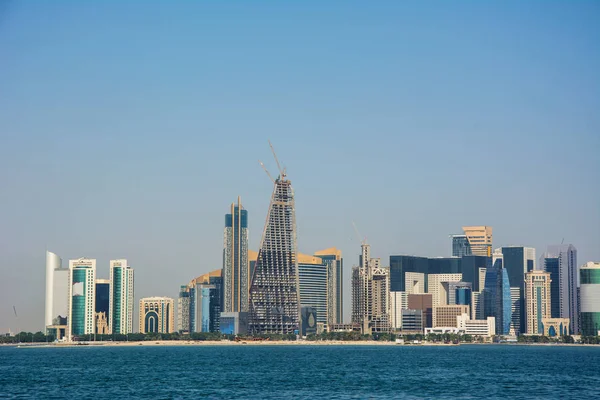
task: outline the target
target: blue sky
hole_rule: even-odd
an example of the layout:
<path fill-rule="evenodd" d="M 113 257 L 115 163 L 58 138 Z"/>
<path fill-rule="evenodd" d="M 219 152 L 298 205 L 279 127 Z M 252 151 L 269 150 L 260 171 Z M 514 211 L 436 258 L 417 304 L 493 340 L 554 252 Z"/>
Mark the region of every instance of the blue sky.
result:
<path fill-rule="evenodd" d="M 358 258 L 359 244 L 351 224 L 353 220 L 386 265 L 390 254 L 450 255 L 448 234 L 460 232 L 461 226 L 485 224 L 494 227 L 494 246 L 518 244 L 536 247 L 538 254 L 563 239 L 579 248 L 579 263 L 600 259 L 600 115 L 600 27 L 598 2 L 374 2 L 191 2 L 8 2 L 0 5 L 0 331 L 16 329 L 11 305 L 19 310 L 19 329 L 43 329 L 44 251 L 47 247 L 65 260 L 84 256 L 98 259 L 98 277 L 108 278 L 108 259 L 127 258 L 136 271 L 136 298 L 157 295 L 176 297 L 178 286 L 203 273 L 221 267 L 223 216 L 239 194 L 250 214 L 251 248 L 258 249 L 272 186 L 257 162 L 259 158 L 275 173 L 267 139 L 272 141 L 295 186 L 299 249 L 305 253 L 336 245 L 344 251 L 347 316 L 350 304 L 349 271 Z"/>

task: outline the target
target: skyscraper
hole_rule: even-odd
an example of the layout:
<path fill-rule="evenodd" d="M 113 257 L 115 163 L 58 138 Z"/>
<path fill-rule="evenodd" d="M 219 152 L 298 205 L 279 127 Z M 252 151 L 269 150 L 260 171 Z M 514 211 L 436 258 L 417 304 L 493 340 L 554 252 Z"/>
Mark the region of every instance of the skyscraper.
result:
<path fill-rule="evenodd" d="M 330 296 L 334 296 L 327 299 L 333 304 L 334 312 L 330 317 L 330 320 L 337 324 L 343 323 L 343 263 L 342 252 L 333 246 L 332 248 L 321 250 L 314 253 L 314 255 L 325 261 L 331 261 L 334 269 L 334 274 L 329 274 L 331 279 L 333 280 L 333 286 L 330 285 L 329 290 Z"/>
<path fill-rule="evenodd" d="M 149 298 L 141 298 L 139 304 L 139 333 L 174 333 L 174 301 L 172 298 L 164 297 L 151 297 Z"/>
<path fill-rule="evenodd" d="M 312 307 L 316 312 L 316 321 L 325 325 L 329 324 L 328 323 L 328 264 L 318 257 L 298 253 L 298 263 L 299 285 L 300 301 L 301 307 Z"/>
<path fill-rule="evenodd" d="M 96 268 L 96 260 L 92 259 L 81 258 L 69 261 L 68 296 L 68 322 L 67 337 L 70 342 L 76 336 L 94 333 L 95 309 L 95 290 Z"/>
<path fill-rule="evenodd" d="M 498 335 L 509 335 L 512 321 L 512 313 L 513 309 L 512 305 L 511 292 L 507 270 L 501 267 L 501 263 L 495 263 L 494 267 L 486 269 L 484 287 L 480 296 L 483 296 L 483 305 L 484 314 L 483 318 L 494 317 L 496 326 L 495 330 Z M 517 300 L 518 302 L 519 289 L 516 287 Z M 482 301 L 481 297 L 478 302 Z"/>
<path fill-rule="evenodd" d="M 134 269 L 127 265 L 127 259 L 110 260 L 110 297 L 109 306 L 110 310 L 109 317 L 109 331 L 114 334 L 127 334 L 133 332 L 134 293 Z"/>
<path fill-rule="evenodd" d="M 223 312 L 248 312 L 249 283 L 250 279 L 249 271 L 248 248 L 248 214 L 247 210 L 243 209 L 239 196 L 237 205 L 231 203 L 231 213 L 225 216 L 223 260 L 223 283 L 224 297 Z"/>
<path fill-rule="evenodd" d="M 220 324 L 221 304 L 223 304 L 223 288 L 222 270 L 218 269 L 202 275 L 194 279 L 188 284 L 189 296 L 189 326 L 190 332 L 218 332 L 220 329 Z"/>
<path fill-rule="evenodd" d="M 473 255 L 490 257 L 492 254 L 492 227 L 488 226 L 465 226 L 463 230 L 468 242 L 471 254 L 463 254 L 466 255 Z"/>
<path fill-rule="evenodd" d="M 45 326 L 47 330 L 49 326 L 61 325 L 60 318 L 66 318 L 68 314 L 68 290 L 69 268 L 62 268 L 62 259 L 57 255 L 46 250 L 46 287 L 45 310 Z"/>
<path fill-rule="evenodd" d="M 177 322 L 177 328 L 178 332 L 185 334 L 190 334 L 190 293 L 188 285 L 181 285 L 178 300 L 178 304 L 177 311 L 178 315 Z"/>
<path fill-rule="evenodd" d="M 571 244 L 558 245 L 548 246 L 547 252 L 543 254 L 540 260 L 540 267 L 551 274 L 552 310 L 552 318 L 570 318 L 570 331 L 574 334 L 579 334 L 578 318 L 579 314 L 577 295 L 578 278 L 577 251 L 575 247 Z"/>
<path fill-rule="evenodd" d="M 538 270 L 534 270 L 525 274 L 525 290 L 526 310 L 527 321 L 526 330 L 528 334 L 544 334 L 543 321 L 545 319 L 550 318 L 550 273 Z"/>
<path fill-rule="evenodd" d="M 470 246 L 469 241 L 466 235 L 456 234 L 450 236 L 452 240 L 452 257 L 462 257 L 468 255 L 472 255 L 472 251 Z"/>
<path fill-rule="evenodd" d="M 503 257 L 495 259 L 501 261 L 503 266 L 507 271 L 510 284 L 514 307 L 513 316 L 515 334 L 520 334 L 525 333 L 526 325 L 526 313 L 524 295 L 524 285 L 525 279 L 524 274 L 535 269 L 535 249 L 530 247 L 516 246 L 509 246 L 496 249 L 494 253 L 501 252 Z"/>
<path fill-rule="evenodd" d="M 282 171 L 275 181 L 264 230 L 250 290 L 250 299 L 249 332 L 255 334 L 268 334 L 272 333 L 289 334 L 299 330 L 299 292 L 295 210 L 294 193 L 290 182 L 286 176 L 285 171 Z"/>
<path fill-rule="evenodd" d="M 600 262 L 589 262 L 580 268 L 580 284 L 581 318 L 581 334 L 585 336 L 600 336 Z"/>
<path fill-rule="evenodd" d="M 370 245 L 363 243 L 361 247 L 361 254 L 359 258 L 359 266 L 352 268 L 352 323 L 361 325 L 363 333 L 380 332 L 388 332 L 391 328 L 390 318 L 389 314 L 390 308 L 390 289 L 389 268 L 382 268 L 380 258 L 370 258 Z"/>
<path fill-rule="evenodd" d="M 448 282 L 459 282 L 462 278 L 462 274 L 458 273 L 459 274 L 428 274 L 428 280 L 427 293 L 432 294 L 432 306 L 435 307 L 444 305 L 448 305 Z"/>
<path fill-rule="evenodd" d="M 110 280 L 102 279 L 96 279 L 95 319 L 95 333 L 100 334 L 106 334 L 110 333 L 108 329 L 108 322 L 110 306 Z"/>

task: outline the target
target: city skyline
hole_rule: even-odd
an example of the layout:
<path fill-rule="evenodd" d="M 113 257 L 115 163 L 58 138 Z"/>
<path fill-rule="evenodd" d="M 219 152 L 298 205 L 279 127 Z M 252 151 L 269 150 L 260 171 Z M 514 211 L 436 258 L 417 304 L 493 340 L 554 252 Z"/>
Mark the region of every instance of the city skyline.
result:
<path fill-rule="evenodd" d="M 344 321 L 349 321 L 351 267 L 357 264 L 360 247 L 350 222 L 355 221 L 385 266 L 390 255 L 450 256 L 448 235 L 474 223 L 493 227 L 493 248 L 522 245 L 543 253 L 550 244 L 571 243 L 577 248 L 578 264 L 600 260 L 598 130 L 600 50 L 595 42 L 597 5 L 491 6 L 381 4 L 380 8 L 357 11 L 349 5 L 321 5 L 321 14 L 308 13 L 301 5 L 255 6 L 191 5 L 165 6 L 87 5 L 60 6 L 11 2 L 2 18 L 0 44 L 10 62 L 1 66 L 0 89 L 10 95 L 0 97 L 0 179 L 3 189 L 0 232 L 0 330 L 43 330 L 45 248 L 66 260 L 87 256 L 96 259 L 100 278 L 108 277 L 104 267 L 115 257 L 126 257 L 136 269 L 136 299 L 158 295 L 176 298 L 180 284 L 222 266 L 223 216 L 232 200 L 240 195 L 251 215 L 249 248 L 258 250 L 270 186 L 256 159 L 267 159 L 266 139 L 272 139 L 293 177 L 297 198 L 298 252 L 308 253 L 332 245 L 344 253 Z M 423 31 L 427 24 L 439 27 L 437 33 Z M 164 20 L 180 21 L 167 30 Z"/>

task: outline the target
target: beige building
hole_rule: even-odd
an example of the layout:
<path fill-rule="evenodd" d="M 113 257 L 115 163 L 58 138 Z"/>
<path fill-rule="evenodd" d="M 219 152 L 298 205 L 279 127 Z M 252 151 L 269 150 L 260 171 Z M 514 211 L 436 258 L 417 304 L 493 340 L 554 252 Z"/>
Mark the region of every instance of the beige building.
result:
<path fill-rule="evenodd" d="M 475 255 L 491 257 L 492 253 L 492 227 L 488 226 L 464 226 L 463 230 L 466 236 L 470 246 L 472 255 Z"/>
<path fill-rule="evenodd" d="M 107 317 L 105 312 L 97 312 L 96 314 L 95 312 L 96 326 L 96 333 L 99 334 L 109 334 Z"/>
<path fill-rule="evenodd" d="M 465 314 L 469 315 L 470 310 L 468 305 L 445 305 L 441 306 L 433 306 L 433 327 L 458 327 L 457 318 Z"/>
<path fill-rule="evenodd" d="M 551 281 L 549 272 L 535 270 L 525 274 L 525 294 L 526 316 L 526 330 L 527 334 L 543 334 L 543 320 L 551 317 L 550 285 Z"/>
<path fill-rule="evenodd" d="M 432 294 L 432 307 L 440 306 L 448 304 L 448 287 L 447 283 L 452 282 L 460 282 L 462 279 L 462 274 L 459 273 L 455 274 L 429 274 L 428 277 L 427 293 Z"/>
<path fill-rule="evenodd" d="M 173 298 L 163 297 L 140 298 L 139 309 L 139 333 L 172 333 L 175 331 L 174 320 L 174 302 Z"/>
<path fill-rule="evenodd" d="M 461 332 L 467 335 L 479 336 L 488 337 L 496 335 L 495 328 L 495 317 L 489 317 L 486 319 L 470 319 L 468 314 L 463 314 L 457 317 L 457 326 Z"/>

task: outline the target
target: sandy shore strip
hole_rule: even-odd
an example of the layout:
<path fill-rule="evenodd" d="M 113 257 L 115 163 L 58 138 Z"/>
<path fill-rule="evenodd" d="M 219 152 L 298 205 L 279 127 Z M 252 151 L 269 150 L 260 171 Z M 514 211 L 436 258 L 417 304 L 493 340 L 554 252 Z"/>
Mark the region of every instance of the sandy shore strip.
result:
<path fill-rule="evenodd" d="M 61 343 L 35 344 L 30 344 L 22 343 L 19 347 L 71 347 L 94 346 L 119 347 L 144 346 L 245 346 L 249 345 L 284 346 L 320 346 L 343 345 L 366 346 L 393 346 L 398 345 L 394 342 L 366 341 L 253 341 L 249 340 L 235 341 L 188 341 L 184 340 L 168 341 L 160 340 L 162 341 L 135 341 L 113 342 L 110 341 Z"/>

